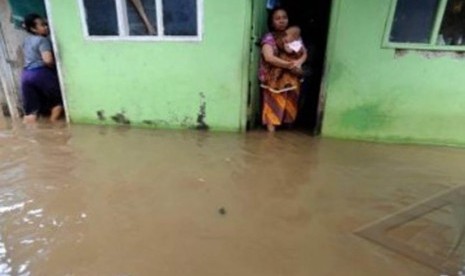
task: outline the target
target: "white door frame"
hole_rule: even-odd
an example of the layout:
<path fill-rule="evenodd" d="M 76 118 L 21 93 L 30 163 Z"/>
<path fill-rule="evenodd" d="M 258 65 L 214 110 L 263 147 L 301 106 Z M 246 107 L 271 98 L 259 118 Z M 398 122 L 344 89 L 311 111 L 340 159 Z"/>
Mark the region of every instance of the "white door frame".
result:
<path fill-rule="evenodd" d="M 50 34 L 53 46 L 55 57 L 56 66 L 60 85 L 62 98 L 66 116 L 66 122 L 70 124 L 70 118 L 67 98 L 66 97 L 66 88 L 64 82 L 64 77 L 62 64 L 60 52 L 57 41 L 55 31 L 53 20 L 52 6 L 50 0 L 44 0 L 45 5 L 46 9 L 47 17 L 49 24 Z"/>
<path fill-rule="evenodd" d="M 8 62 L 9 56 L 6 43 L 4 34 L 1 23 L 0 24 L 0 80 L 5 97 L 7 103 L 11 118 L 15 120 L 19 118 L 19 114 L 17 104 L 18 104 L 17 87 L 15 84 L 15 80 L 11 66 Z"/>

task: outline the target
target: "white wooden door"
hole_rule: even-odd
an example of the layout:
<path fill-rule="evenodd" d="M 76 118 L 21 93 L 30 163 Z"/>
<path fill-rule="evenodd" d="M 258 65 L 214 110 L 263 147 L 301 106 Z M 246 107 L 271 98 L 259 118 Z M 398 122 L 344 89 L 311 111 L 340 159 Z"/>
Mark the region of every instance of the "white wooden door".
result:
<path fill-rule="evenodd" d="M 0 79 L 2 96 L 0 96 L 0 102 L 2 100 L 8 104 L 8 108 L 10 115 L 14 118 L 19 118 L 22 108 L 20 93 L 20 80 L 23 64 L 23 60 L 21 48 L 22 41 L 26 35 L 25 31 L 16 28 L 11 22 L 12 13 L 7 0 L 0 0 Z"/>

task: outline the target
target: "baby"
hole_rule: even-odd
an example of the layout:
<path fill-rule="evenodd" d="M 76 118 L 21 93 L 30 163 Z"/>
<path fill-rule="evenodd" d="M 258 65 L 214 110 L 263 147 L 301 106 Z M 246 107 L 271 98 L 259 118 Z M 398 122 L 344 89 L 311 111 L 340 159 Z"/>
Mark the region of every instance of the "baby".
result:
<path fill-rule="evenodd" d="M 276 44 L 279 51 L 278 57 L 283 60 L 288 61 L 296 61 L 301 58 L 304 54 L 305 49 L 301 37 L 301 32 L 300 28 L 296 26 L 292 26 L 287 29 L 285 33 L 277 37 L 276 38 Z M 267 84 L 270 91 L 277 93 L 293 90 L 297 90 L 300 88 L 302 73 L 302 67 L 292 71 L 277 67 L 273 67 L 268 74 Z"/>
<path fill-rule="evenodd" d="M 304 52 L 304 47 L 303 42 L 301 36 L 301 31 L 299 27 L 295 26 L 290 26 L 286 31 L 281 43 L 283 43 L 282 48 L 285 52 L 282 52 L 280 57 L 285 60 L 289 61 L 293 61 L 297 60 L 303 56 Z M 282 45 L 278 45 L 278 47 Z"/>

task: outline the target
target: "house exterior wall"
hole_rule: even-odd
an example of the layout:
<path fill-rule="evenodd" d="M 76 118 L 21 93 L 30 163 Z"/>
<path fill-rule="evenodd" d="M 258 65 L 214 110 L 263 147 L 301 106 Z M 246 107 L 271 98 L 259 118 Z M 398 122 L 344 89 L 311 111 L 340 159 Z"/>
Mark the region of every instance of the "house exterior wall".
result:
<path fill-rule="evenodd" d="M 131 125 L 166 128 L 187 128 L 206 125 L 212 129 L 236 131 L 243 129 L 246 122 L 246 99 L 248 83 L 251 13 L 251 0 L 220 1 L 214 0 L 204 0 L 203 37 L 202 42 L 106 41 L 91 41 L 84 38 L 83 26 L 78 1 L 47 0 L 59 51 L 67 104 L 71 123 L 114 124 L 116 119 L 124 117 Z"/>
<path fill-rule="evenodd" d="M 334 0 L 328 52 L 328 65 L 324 89 L 326 93 L 326 107 L 323 128 L 323 136 L 342 138 L 437 144 L 465 144 L 465 77 L 465 58 L 453 52 L 426 52 L 414 51 L 398 52 L 394 49 L 382 48 L 382 42 L 392 0 Z"/>

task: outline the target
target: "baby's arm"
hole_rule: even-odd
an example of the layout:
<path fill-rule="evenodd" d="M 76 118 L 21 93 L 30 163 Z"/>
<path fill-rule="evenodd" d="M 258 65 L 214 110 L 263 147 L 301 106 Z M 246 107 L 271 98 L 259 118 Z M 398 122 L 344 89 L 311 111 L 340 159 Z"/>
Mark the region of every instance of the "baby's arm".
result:
<path fill-rule="evenodd" d="M 308 52 L 305 46 L 304 45 L 300 51 L 302 53 L 299 53 L 300 58 L 297 61 L 300 66 L 299 65 L 300 69 L 302 65 L 307 61 L 308 57 Z"/>

